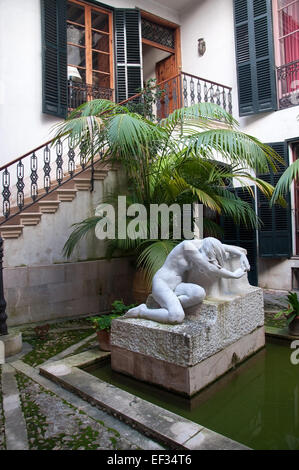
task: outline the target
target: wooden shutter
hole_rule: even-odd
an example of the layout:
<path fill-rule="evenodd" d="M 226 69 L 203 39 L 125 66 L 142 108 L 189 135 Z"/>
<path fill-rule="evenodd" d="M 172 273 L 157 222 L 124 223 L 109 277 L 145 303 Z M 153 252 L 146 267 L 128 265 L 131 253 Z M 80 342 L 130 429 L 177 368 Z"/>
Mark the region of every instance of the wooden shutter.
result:
<path fill-rule="evenodd" d="M 276 87 L 274 54 L 274 47 L 272 21 L 272 11 L 271 0 L 234 0 L 235 37 L 239 104 L 239 115 L 243 116 L 277 109 Z"/>
<path fill-rule="evenodd" d="M 249 228 L 242 223 L 238 226 L 231 218 L 222 216 L 220 221 L 224 232 L 222 242 L 226 244 L 239 246 L 247 250 L 247 255 L 251 268 L 248 274 L 248 280 L 251 285 L 258 285 L 257 253 L 257 234 L 255 229 Z M 255 200 L 247 190 L 242 188 L 233 188 L 232 190 L 236 196 L 250 204 L 254 211 L 255 209 Z M 250 187 L 254 192 L 254 186 Z"/>
<path fill-rule="evenodd" d="M 137 90 L 142 87 L 141 49 L 141 23 L 140 12 L 135 9 L 115 9 L 114 13 L 115 33 L 115 45 L 116 67 L 116 101 L 120 102 L 129 98 L 138 92 Z"/>
<path fill-rule="evenodd" d="M 258 191 L 258 214 L 263 224 L 259 232 L 259 257 L 278 258 L 288 257 L 291 256 L 292 250 L 291 218 L 290 195 L 288 194 L 286 198 L 288 205 L 287 209 L 277 205 L 270 207 L 268 199 Z M 273 173 L 272 169 L 270 173 L 257 175 L 262 179 L 270 183 L 275 186 L 282 174 L 286 169 L 283 165 L 279 165 L 278 173 Z M 286 142 L 278 142 L 269 144 L 284 160 L 287 166 L 288 164 L 288 147 Z"/>
<path fill-rule="evenodd" d="M 67 114 L 67 48 L 66 25 L 66 0 L 41 0 L 42 34 L 43 79 L 43 112 L 64 118 Z"/>

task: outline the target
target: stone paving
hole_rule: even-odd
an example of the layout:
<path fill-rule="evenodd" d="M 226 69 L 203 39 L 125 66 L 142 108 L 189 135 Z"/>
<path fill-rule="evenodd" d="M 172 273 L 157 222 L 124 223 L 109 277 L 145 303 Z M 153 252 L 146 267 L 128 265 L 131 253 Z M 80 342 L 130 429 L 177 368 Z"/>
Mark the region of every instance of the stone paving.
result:
<path fill-rule="evenodd" d="M 91 418 L 81 410 L 62 400 L 53 393 L 45 389 L 35 382 L 31 380 L 23 374 L 17 372 L 17 380 L 21 398 L 23 412 L 25 417 L 27 427 L 29 446 L 30 450 L 88 450 L 105 449 L 109 450 L 118 449 L 138 449 L 138 447 L 122 437 L 116 430 L 106 427 L 103 422 L 101 423 Z"/>

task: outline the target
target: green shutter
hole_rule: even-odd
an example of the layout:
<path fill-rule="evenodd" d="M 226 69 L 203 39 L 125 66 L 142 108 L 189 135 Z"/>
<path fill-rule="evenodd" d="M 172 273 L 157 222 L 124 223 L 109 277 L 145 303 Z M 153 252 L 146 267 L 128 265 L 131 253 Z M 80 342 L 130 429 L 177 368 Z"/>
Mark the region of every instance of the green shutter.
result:
<path fill-rule="evenodd" d="M 138 92 L 137 90 L 142 87 L 141 49 L 141 23 L 140 12 L 135 9 L 115 9 L 114 13 L 115 35 L 116 78 L 116 101 L 120 102 L 129 98 Z"/>
<path fill-rule="evenodd" d="M 42 36 L 43 79 L 43 112 L 49 114 L 65 118 L 67 114 L 67 47 L 66 24 L 66 0 L 41 0 Z"/>
<path fill-rule="evenodd" d="M 290 199 L 289 193 L 286 198 L 288 204 L 287 209 L 275 204 L 271 209 L 268 199 L 258 191 L 258 215 L 262 222 L 261 228 L 259 231 L 259 257 L 278 258 L 290 257 L 292 252 L 291 214 Z M 278 172 L 274 174 L 271 169 L 270 173 L 257 175 L 262 179 L 270 183 L 275 186 L 285 169 L 284 165 L 279 165 Z M 286 142 L 278 142 L 269 144 L 284 160 L 287 166 L 288 164 L 288 147 Z"/>
<path fill-rule="evenodd" d="M 273 38 L 272 17 L 272 7 L 271 0 L 234 0 L 235 37 L 239 104 L 239 112 L 240 116 L 244 116 L 277 109 L 276 87 Z"/>
<path fill-rule="evenodd" d="M 226 244 L 231 245 L 239 246 L 247 250 L 247 255 L 251 268 L 248 274 L 248 280 L 251 285 L 258 285 L 257 253 L 257 234 L 255 229 L 249 228 L 242 223 L 238 226 L 230 217 L 221 217 L 220 222 L 224 233 L 221 241 Z M 250 204 L 255 211 L 255 201 L 251 194 L 245 189 L 239 188 L 232 189 L 236 196 Z M 254 186 L 250 187 L 254 192 Z"/>

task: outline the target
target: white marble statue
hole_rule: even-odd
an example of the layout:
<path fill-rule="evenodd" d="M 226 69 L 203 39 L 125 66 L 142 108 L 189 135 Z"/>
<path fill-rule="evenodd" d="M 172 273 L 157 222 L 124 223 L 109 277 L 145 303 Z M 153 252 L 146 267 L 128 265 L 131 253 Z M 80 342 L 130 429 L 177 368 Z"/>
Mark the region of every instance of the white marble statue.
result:
<path fill-rule="evenodd" d="M 228 289 L 228 286 L 221 286 L 221 281 L 231 279 L 235 280 L 243 277 L 250 268 L 245 249 L 234 246 L 222 244 L 219 240 L 211 237 L 202 239 L 186 240 L 177 245 L 169 254 L 164 264 L 153 277 L 152 286 L 152 296 L 161 308 L 148 308 L 146 304 L 142 304 L 129 310 L 123 318 L 142 318 L 164 323 L 175 324 L 182 323 L 185 317 L 184 308 L 192 307 L 200 303 L 205 299 L 207 291 L 217 291 L 220 299 L 221 289 Z M 232 258 L 237 259 L 239 267 L 233 271 L 226 268 L 225 264 L 232 265 Z M 247 276 L 244 284 L 248 286 Z M 196 281 L 190 282 L 190 277 Z"/>

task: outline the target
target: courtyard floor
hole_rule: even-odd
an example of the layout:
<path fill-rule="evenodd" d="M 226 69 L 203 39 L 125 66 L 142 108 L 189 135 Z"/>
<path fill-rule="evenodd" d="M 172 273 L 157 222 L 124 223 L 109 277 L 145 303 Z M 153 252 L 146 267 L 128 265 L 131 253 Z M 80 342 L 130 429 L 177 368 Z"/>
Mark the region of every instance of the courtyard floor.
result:
<path fill-rule="evenodd" d="M 35 450 L 77 450 L 108 449 L 106 450 L 163 449 L 160 445 L 131 427 L 85 401 L 39 374 L 38 366 L 50 360 L 55 361 L 98 347 L 95 334 L 87 318 L 50 323 L 48 332 L 44 338 L 39 337 L 34 325 L 11 328 L 10 332 L 22 331 L 24 347 L 21 354 L 12 358 L 0 368 L 0 450 L 28 449 Z M 265 291 L 265 325 L 269 332 L 275 330 L 283 331 L 286 327 L 285 319 L 274 319 L 275 315 L 284 305 L 283 299 L 285 293 Z"/>

